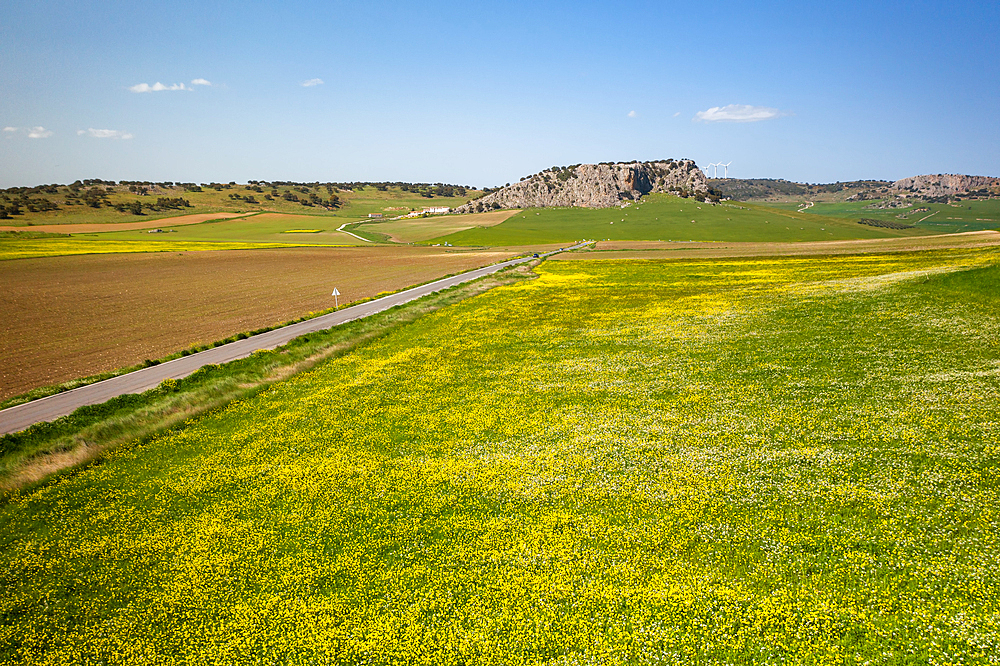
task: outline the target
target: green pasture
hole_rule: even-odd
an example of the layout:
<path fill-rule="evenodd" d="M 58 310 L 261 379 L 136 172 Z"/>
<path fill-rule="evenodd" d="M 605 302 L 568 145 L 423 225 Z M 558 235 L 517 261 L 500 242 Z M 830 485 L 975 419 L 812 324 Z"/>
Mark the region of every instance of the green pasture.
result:
<path fill-rule="evenodd" d="M 816 202 L 807 212 L 815 215 L 854 219 L 866 218 L 884 220 L 916 225 L 917 229 L 923 233 L 939 234 L 1000 229 L 1000 198 L 989 200 L 973 200 L 950 204 L 927 203 L 917 202 L 908 208 L 896 209 L 868 209 L 870 205 L 877 202 L 870 201 L 830 203 L 826 202 Z M 773 203 L 769 205 L 775 208 L 790 211 L 800 210 L 803 201 L 795 203 Z M 925 208 L 929 210 L 923 211 L 917 210 Z"/>
<path fill-rule="evenodd" d="M 78 234 L 73 237 L 89 237 L 113 240 L 141 240 L 149 243 L 186 241 L 197 242 L 282 243 L 301 245 L 362 245 L 366 243 L 336 230 L 348 220 L 328 215 L 304 215 L 298 212 L 293 216 L 274 218 L 263 215 L 255 215 L 174 227 L 163 226 L 164 233 L 151 233 L 147 230 Z M 297 233 L 303 229 L 319 231 L 312 233 Z"/>
<path fill-rule="evenodd" d="M 678 241 L 810 241 L 894 237 L 913 233 L 862 226 L 851 220 L 813 215 L 756 204 L 728 202 L 715 205 L 658 193 L 622 208 L 589 209 L 577 208 L 548 208 L 527 210 L 494 227 L 472 229 L 433 239 L 431 243 L 448 242 L 454 245 L 476 245 L 495 246 L 569 242 L 580 239 L 631 241 L 647 240 Z"/>
<path fill-rule="evenodd" d="M 541 263 L 538 279 L 499 288 L 423 317 L 302 373 L 147 440 L 134 441 L 97 465 L 19 495 L 0 507 L 0 617 L 0 664 L 133 663 L 432 664 L 992 664 L 1000 650 L 1000 436 L 995 408 L 1000 401 L 1000 251 L 941 251 L 879 255 L 712 260 L 565 261 Z"/>

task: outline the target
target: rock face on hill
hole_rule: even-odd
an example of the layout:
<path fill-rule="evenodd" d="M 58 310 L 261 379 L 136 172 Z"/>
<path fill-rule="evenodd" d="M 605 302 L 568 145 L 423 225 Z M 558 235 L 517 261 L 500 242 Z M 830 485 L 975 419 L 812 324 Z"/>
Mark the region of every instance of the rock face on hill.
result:
<path fill-rule="evenodd" d="M 893 184 L 893 189 L 897 190 L 902 196 L 941 197 L 960 195 L 977 194 L 987 196 L 991 194 L 1000 194 L 1000 178 L 981 176 L 946 174 L 924 175 L 901 179 Z"/>
<path fill-rule="evenodd" d="M 660 192 L 675 192 L 687 195 L 703 196 L 709 190 L 705 176 L 692 160 L 649 162 L 609 163 L 554 167 L 470 202 L 454 210 L 458 214 L 498 209 L 562 206 L 600 208 L 615 206 L 623 200 L 636 199 L 646 194 Z"/>

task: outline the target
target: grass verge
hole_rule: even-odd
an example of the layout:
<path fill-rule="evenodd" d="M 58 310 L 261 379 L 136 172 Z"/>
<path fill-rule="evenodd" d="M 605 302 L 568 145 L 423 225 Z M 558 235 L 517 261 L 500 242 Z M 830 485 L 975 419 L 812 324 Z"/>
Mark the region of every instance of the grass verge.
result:
<path fill-rule="evenodd" d="M 102 404 L 84 407 L 65 417 L 0 437 L 0 497 L 5 499 L 36 487 L 57 475 L 70 473 L 98 459 L 106 452 L 133 440 L 146 438 L 311 367 L 325 359 L 339 355 L 413 321 L 426 314 L 499 286 L 533 278 L 537 261 L 505 269 L 489 276 L 445 290 L 366 318 L 300 337 L 274 350 L 256 352 L 249 357 L 221 365 L 208 365 L 182 380 L 166 380 L 158 387 L 140 394 L 124 395 Z M 94 378 L 97 382 L 114 374 Z"/>

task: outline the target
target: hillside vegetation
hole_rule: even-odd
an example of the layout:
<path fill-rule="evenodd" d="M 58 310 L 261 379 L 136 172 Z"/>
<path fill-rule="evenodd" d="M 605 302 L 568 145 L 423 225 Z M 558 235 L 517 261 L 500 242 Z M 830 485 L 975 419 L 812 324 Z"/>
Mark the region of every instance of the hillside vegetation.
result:
<path fill-rule="evenodd" d="M 770 201 L 813 200 L 840 201 L 860 193 L 871 192 L 881 192 L 888 196 L 891 181 L 867 180 L 821 184 L 800 183 L 781 179 L 710 178 L 707 182 L 714 189 L 718 190 L 725 197 L 740 201 Z"/>
<path fill-rule="evenodd" d="M 1 508 L 1 664 L 107 663 L 562 664 L 989 663 L 1000 647 L 1000 543 L 996 405 L 1000 397 L 1000 272 L 998 251 L 943 251 L 860 257 L 621 262 L 546 262 L 537 280 L 494 291 L 418 320 L 341 357 L 112 455 L 103 463 L 16 498 Z"/>
<path fill-rule="evenodd" d="M 432 206 L 455 207 L 482 193 L 470 187 L 440 184 L 384 183 L 305 183 L 252 181 L 246 184 L 228 183 L 163 183 L 89 180 L 67 185 L 45 185 L 29 188 L 10 188 L 0 191 L 0 225 L 15 226 L 136 222 L 197 213 L 230 212 L 243 213 L 270 212 L 330 216 L 353 219 L 377 212 L 389 217 Z"/>

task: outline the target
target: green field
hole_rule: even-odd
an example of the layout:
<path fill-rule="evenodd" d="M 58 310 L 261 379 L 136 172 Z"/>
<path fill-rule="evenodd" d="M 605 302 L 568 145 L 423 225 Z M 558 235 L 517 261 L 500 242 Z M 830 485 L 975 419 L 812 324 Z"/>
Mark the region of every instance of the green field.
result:
<path fill-rule="evenodd" d="M 365 243 L 349 235 L 336 231 L 347 220 L 326 215 L 315 215 L 263 213 L 234 219 L 206 222 L 199 224 L 171 227 L 163 226 L 170 231 L 158 234 L 150 234 L 147 230 L 133 231 L 109 232 L 91 235 L 95 237 L 114 240 L 130 240 L 141 239 L 148 242 L 162 242 L 195 241 L 200 242 L 283 243 L 305 245 L 364 245 Z M 295 233 L 302 230 L 310 230 L 314 233 Z"/>
<path fill-rule="evenodd" d="M 0 562 L 5 592 L 0 602 L 0 663 L 569 664 L 991 664 L 1000 650 L 1000 432 L 995 412 L 1000 396 L 1000 252 L 950 250 L 907 254 L 722 260 L 545 262 L 537 280 L 500 288 L 417 320 L 349 353 L 153 439 L 121 449 L 102 463 L 20 496 L 0 508 Z"/>
<path fill-rule="evenodd" d="M 1000 228 L 1000 199 L 963 201 L 955 204 L 924 203 L 919 201 L 909 208 L 880 210 L 866 208 L 876 202 L 868 201 L 831 203 L 819 201 L 806 212 L 818 215 L 852 219 L 867 218 L 915 225 L 921 232 L 939 234 L 996 229 Z M 775 203 L 767 204 L 775 208 L 791 211 L 800 209 L 802 202 L 794 203 Z"/>
<path fill-rule="evenodd" d="M 573 208 L 552 208 L 528 210 L 494 227 L 464 231 L 434 239 L 431 243 L 448 242 L 454 245 L 473 245 L 496 246 L 541 243 L 563 243 L 583 239 L 633 241 L 631 240 L 765 241 L 808 241 L 873 238 L 910 235 L 914 232 L 878 229 L 857 224 L 855 220 L 834 218 L 799 213 L 756 204 L 728 202 L 716 205 L 659 194 L 646 197 L 639 203 L 632 203 L 626 208 L 591 209 Z"/>

